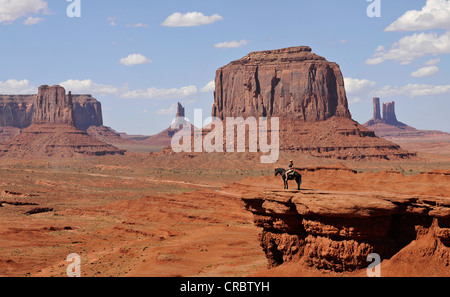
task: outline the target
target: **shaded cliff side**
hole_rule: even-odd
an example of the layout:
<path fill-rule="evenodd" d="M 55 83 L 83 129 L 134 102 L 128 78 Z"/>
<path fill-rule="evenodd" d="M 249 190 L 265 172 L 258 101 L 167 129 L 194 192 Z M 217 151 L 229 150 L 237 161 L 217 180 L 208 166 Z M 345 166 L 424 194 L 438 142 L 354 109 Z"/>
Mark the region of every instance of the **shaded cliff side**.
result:
<path fill-rule="evenodd" d="M 32 124 L 35 107 L 34 106 L 35 100 L 37 95 L 0 95 L 0 127 L 13 127 L 21 129 L 27 128 Z M 85 131 L 91 126 L 99 126 L 103 125 L 102 110 L 101 103 L 90 95 L 72 95 L 73 113 L 74 125 L 79 129 Z M 66 95 L 67 98 L 70 95 Z"/>

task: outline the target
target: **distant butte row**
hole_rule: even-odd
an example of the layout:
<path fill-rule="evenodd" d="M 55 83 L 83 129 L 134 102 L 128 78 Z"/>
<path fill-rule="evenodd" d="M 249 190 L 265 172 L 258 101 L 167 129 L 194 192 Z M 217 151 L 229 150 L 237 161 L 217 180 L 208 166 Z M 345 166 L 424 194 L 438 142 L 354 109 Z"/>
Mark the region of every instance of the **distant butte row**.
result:
<path fill-rule="evenodd" d="M 300 153 L 322 158 L 351 159 L 402 159 L 416 156 L 404 150 L 394 143 L 376 136 L 375 133 L 353 120 L 348 106 L 343 77 L 339 66 L 312 52 L 311 48 L 302 46 L 275 50 L 254 52 L 217 70 L 215 81 L 214 103 L 211 111 L 212 116 L 222 119 L 229 117 L 280 117 L 280 150 L 289 153 Z M 129 137 L 103 126 L 101 103 L 89 95 L 75 95 L 68 93 L 60 86 L 41 86 L 37 95 L 0 95 L 0 143 L 0 155 L 21 156 L 31 152 L 44 156 L 103 155 L 125 153 L 124 149 L 118 149 L 110 144 L 118 146 L 124 143 L 169 146 L 171 138 L 178 131 L 170 128 L 152 137 Z M 386 105 L 385 118 L 397 122 L 393 105 Z M 177 115 L 178 123 L 184 124 L 184 108 L 179 104 Z M 374 118 L 375 122 L 382 121 L 378 107 Z"/>

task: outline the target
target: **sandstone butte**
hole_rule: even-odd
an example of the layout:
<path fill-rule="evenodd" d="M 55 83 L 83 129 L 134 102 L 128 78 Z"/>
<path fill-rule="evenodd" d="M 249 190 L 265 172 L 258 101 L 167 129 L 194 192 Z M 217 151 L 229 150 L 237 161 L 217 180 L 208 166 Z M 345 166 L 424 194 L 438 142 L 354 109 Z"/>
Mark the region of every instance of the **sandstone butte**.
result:
<path fill-rule="evenodd" d="M 311 52 L 311 48 L 304 46 L 283 49 L 254 52 L 217 70 L 215 82 L 214 102 L 211 115 L 224 121 L 229 117 L 256 117 L 280 117 L 280 151 L 291 155 L 304 154 L 322 158 L 333 158 L 345 160 L 376 159 L 396 159 L 413 158 L 415 154 L 407 152 L 394 143 L 378 137 L 370 130 L 352 120 L 348 106 L 343 77 L 339 66 Z M 164 154 L 170 154 L 170 149 L 163 151 Z M 208 126 L 204 130 L 204 136 L 208 131 Z"/>
<path fill-rule="evenodd" d="M 402 144 L 413 142 L 426 142 L 430 143 L 435 142 L 441 142 L 450 141 L 450 134 L 441 131 L 429 130 L 419 130 L 402 122 L 398 121 L 395 108 L 395 102 L 383 103 L 383 113 L 381 115 L 380 98 L 376 97 L 373 100 L 373 105 L 374 113 L 373 118 L 363 125 L 367 128 L 374 131 L 377 136 Z"/>
<path fill-rule="evenodd" d="M 322 121 L 337 116 L 351 119 L 346 96 L 343 77 L 338 64 L 329 62 L 324 58 L 312 53 L 310 47 L 302 46 L 275 50 L 253 52 L 241 59 L 235 61 L 217 70 L 215 79 L 216 89 L 212 115 L 222 119 L 229 117 L 282 117 L 295 118 L 305 121 Z"/>
<path fill-rule="evenodd" d="M 32 94 L 28 95 L 0 95 L 0 127 L 12 127 L 22 129 L 29 127 L 32 123 L 35 109 L 36 99 L 37 94 Z M 101 103 L 90 95 L 86 94 L 70 94 L 64 95 L 68 98 L 62 98 L 60 93 L 59 101 L 68 100 L 70 95 L 73 107 L 73 118 L 75 127 L 81 130 L 85 131 L 92 126 L 102 126 L 103 124 L 102 110 Z M 51 89 L 56 92 L 56 88 L 46 86 L 46 88 Z M 41 113 L 44 112 L 45 107 L 43 107 Z"/>
<path fill-rule="evenodd" d="M 77 118 L 74 114 L 74 106 L 71 92 L 66 96 L 64 87 L 58 86 L 50 86 L 44 85 L 39 88 L 39 91 L 32 106 L 32 120 L 31 125 L 26 128 L 18 135 L 6 142 L 0 145 L 0 156 L 17 157 L 44 157 L 48 156 L 57 157 L 73 157 L 87 155 L 97 156 L 104 155 L 124 154 L 124 151 L 102 142 L 90 136 L 85 132 L 75 127 Z"/>

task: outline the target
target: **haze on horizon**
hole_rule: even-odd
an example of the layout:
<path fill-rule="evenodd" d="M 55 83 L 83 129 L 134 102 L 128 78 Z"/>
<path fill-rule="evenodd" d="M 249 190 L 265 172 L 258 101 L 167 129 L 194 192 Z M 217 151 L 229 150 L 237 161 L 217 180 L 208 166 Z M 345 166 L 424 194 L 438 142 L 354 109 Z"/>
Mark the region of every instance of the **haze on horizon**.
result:
<path fill-rule="evenodd" d="M 302 45 L 310 46 L 313 52 L 339 64 L 344 75 L 348 100 L 353 118 L 362 124 L 372 118 L 372 96 L 380 97 L 382 102 L 396 101 L 398 120 L 416 128 L 450 132 L 449 69 L 450 57 L 450 0 L 394 1 L 381 0 L 381 18 L 367 16 L 367 8 L 371 3 L 364 0 L 341 1 L 281 0 L 276 2 L 264 0 L 192 1 L 173 0 L 165 1 L 94 1 L 80 0 L 81 18 L 67 16 L 67 7 L 72 3 L 61 0 L 28 0 L 14 1 L 0 0 L 0 31 L 2 35 L 0 85 L 0 94 L 23 94 L 36 93 L 38 86 L 59 84 L 75 94 L 91 94 L 102 103 L 105 124 L 120 132 L 151 135 L 167 128 L 175 115 L 178 101 L 185 105 L 187 118 L 192 118 L 194 109 L 201 108 L 205 117 L 210 115 L 213 96 L 215 71 L 232 61 L 241 58 L 250 52 Z"/>

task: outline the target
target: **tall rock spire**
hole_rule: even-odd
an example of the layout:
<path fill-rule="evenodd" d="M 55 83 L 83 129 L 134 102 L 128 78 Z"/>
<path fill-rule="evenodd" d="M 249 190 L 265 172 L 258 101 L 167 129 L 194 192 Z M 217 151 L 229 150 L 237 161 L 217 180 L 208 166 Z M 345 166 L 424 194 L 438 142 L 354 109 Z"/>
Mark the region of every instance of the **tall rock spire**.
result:
<path fill-rule="evenodd" d="M 184 118 L 185 116 L 185 108 L 180 104 L 182 103 L 178 103 L 176 118 Z"/>
<path fill-rule="evenodd" d="M 396 116 L 395 109 L 395 102 L 390 102 L 388 103 L 384 103 L 383 106 L 383 120 L 385 124 L 393 125 L 397 125 L 399 123 Z"/>
<path fill-rule="evenodd" d="M 380 103 L 380 99 L 381 98 L 375 97 L 373 99 L 373 105 L 374 111 L 373 120 L 380 120 L 382 119 L 381 114 Z"/>

